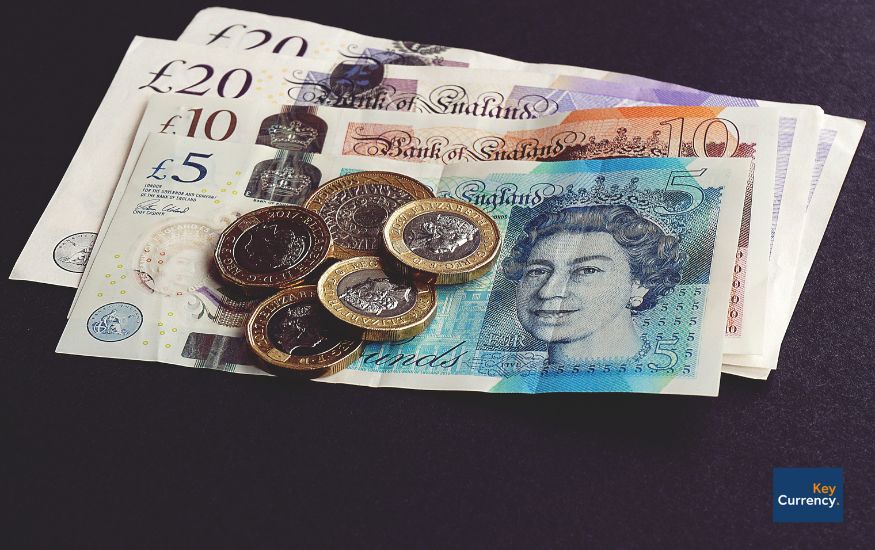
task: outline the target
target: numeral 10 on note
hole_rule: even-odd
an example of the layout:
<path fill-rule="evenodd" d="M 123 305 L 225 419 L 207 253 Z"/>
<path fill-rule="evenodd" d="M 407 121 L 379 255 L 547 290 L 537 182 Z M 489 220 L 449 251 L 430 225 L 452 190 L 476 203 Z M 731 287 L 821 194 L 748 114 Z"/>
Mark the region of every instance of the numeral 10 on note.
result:
<path fill-rule="evenodd" d="M 738 128 L 731 120 L 719 118 L 711 118 L 700 123 L 695 129 L 691 139 L 691 143 L 694 155 L 701 158 L 710 157 L 731 157 L 735 155 L 740 141 L 740 136 Z M 670 154 L 679 157 L 693 156 L 688 151 L 684 151 L 683 145 L 684 129 L 685 121 L 683 117 L 662 121 L 659 125 L 668 126 L 669 132 L 668 141 Z M 722 147 L 716 146 L 722 142 Z"/>
<path fill-rule="evenodd" d="M 224 109 L 213 112 L 204 117 L 203 108 L 194 108 L 186 111 L 193 114 L 186 133 L 186 137 L 195 137 L 199 129 L 206 138 L 213 141 L 223 141 L 232 136 L 237 127 L 238 118 L 234 112 Z M 176 122 L 184 123 L 184 115 L 174 115 L 165 122 L 159 132 L 165 134 L 176 134 Z"/>

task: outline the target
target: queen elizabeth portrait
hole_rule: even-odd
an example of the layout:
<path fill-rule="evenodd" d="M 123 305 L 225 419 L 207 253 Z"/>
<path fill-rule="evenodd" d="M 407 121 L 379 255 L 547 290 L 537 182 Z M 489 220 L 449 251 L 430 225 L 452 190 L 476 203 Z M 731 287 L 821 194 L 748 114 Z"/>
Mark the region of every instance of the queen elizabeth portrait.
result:
<path fill-rule="evenodd" d="M 646 351 L 646 344 L 635 322 L 635 314 L 653 307 L 679 283 L 688 256 L 681 249 L 679 240 L 626 205 L 571 206 L 560 211 L 539 214 L 527 223 L 522 234 L 502 265 L 503 274 L 516 283 L 515 296 L 517 318 L 523 329 L 546 344 L 549 364 L 572 365 L 594 360 L 634 357 Z"/>

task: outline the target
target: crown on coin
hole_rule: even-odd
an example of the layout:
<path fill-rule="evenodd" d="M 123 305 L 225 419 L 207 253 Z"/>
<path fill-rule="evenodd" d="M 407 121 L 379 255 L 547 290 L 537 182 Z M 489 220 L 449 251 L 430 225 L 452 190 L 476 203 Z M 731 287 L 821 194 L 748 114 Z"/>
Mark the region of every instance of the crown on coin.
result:
<path fill-rule="evenodd" d="M 271 125 L 268 130 L 272 146 L 293 150 L 304 150 L 310 146 L 317 136 L 317 131 L 310 126 L 304 124 L 297 120 L 293 120 L 289 125 L 277 124 Z"/>
<path fill-rule="evenodd" d="M 280 169 L 272 169 L 266 170 L 259 175 L 259 186 L 262 193 L 296 196 L 303 194 L 310 188 L 312 178 L 304 173 L 298 172 L 290 168 L 284 168 Z"/>

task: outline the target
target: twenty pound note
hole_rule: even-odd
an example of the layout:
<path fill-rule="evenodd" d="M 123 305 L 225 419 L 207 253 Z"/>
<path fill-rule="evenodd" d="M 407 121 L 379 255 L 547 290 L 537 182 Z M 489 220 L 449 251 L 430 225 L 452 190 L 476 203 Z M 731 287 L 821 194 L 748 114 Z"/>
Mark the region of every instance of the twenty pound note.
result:
<path fill-rule="evenodd" d="M 724 158 L 702 159 L 655 158 L 539 163 L 511 161 L 454 165 L 416 164 L 413 175 L 431 184 L 438 194 L 475 202 L 513 187 L 520 200 L 498 204 L 490 212 L 504 236 L 496 269 L 470 284 L 440 287 L 436 317 L 425 332 L 409 340 L 391 344 L 371 344 L 352 366 L 321 381 L 376 386 L 506 392 L 613 391 L 717 395 L 725 315 L 750 165 L 749 159 Z M 209 267 L 218 232 L 235 216 L 265 205 L 265 201 L 245 194 L 258 168 L 288 153 L 263 146 L 203 141 L 155 134 L 147 140 L 59 344 L 58 352 L 153 361 L 246 373 L 260 373 L 244 341 L 242 326 L 252 304 L 216 280 Z M 327 175 L 365 169 L 399 169 L 392 160 L 312 155 L 304 158 Z M 159 164 L 170 177 L 153 178 Z M 201 170 L 185 163 L 194 157 Z"/>

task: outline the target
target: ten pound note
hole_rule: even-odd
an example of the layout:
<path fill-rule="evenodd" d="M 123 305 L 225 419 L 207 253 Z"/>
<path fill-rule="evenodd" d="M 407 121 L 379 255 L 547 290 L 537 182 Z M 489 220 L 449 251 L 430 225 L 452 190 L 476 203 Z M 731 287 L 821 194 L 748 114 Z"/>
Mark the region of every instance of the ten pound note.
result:
<path fill-rule="evenodd" d="M 439 288 L 437 316 L 425 332 L 408 341 L 369 345 L 361 359 L 339 373 L 319 380 L 375 386 L 505 392 L 612 391 L 717 395 L 726 313 L 751 162 L 740 158 L 645 158 L 538 163 L 511 161 L 443 166 L 435 164 L 400 165 L 393 160 L 308 154 L 302 159 L 319 170 L 309 175 L 322 181 L 339 174 L 372 169 L 397 170 L 402 167 L 443 195 L 477 203 L 510 187 L 527 200 L 497 204 L 490 212 L 504 235 L 497 267 L 477 281 Z M 59 352 L 160 362 L 260 374 L 243 338 L 242 325 L 253 303 L 216 279 L 209 267 L 218 234 L 233 217 L 271 203 L 246 192 L 250 186 L 280 186 L 273 165 L 301 158 L 269 147 L 151 135 L 145 143 L 58 346 Z M 400 285 L 368 280 L 359 295 L 376 299 L 374 306 L 395 308 L 411 294 Z M 445 233 L 449 252 L 468 234 Z M 312 334 L 315 342 L 331 335 Z"/>

